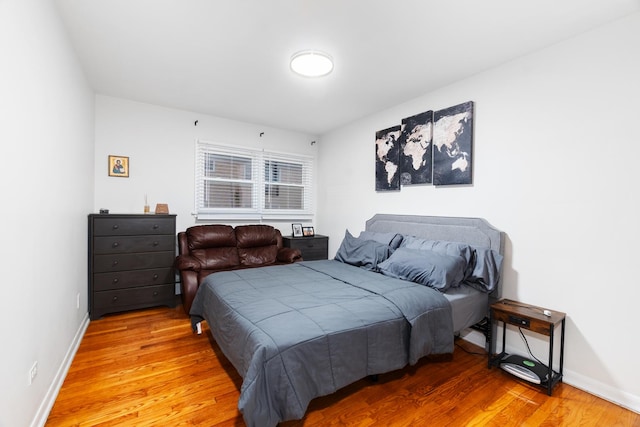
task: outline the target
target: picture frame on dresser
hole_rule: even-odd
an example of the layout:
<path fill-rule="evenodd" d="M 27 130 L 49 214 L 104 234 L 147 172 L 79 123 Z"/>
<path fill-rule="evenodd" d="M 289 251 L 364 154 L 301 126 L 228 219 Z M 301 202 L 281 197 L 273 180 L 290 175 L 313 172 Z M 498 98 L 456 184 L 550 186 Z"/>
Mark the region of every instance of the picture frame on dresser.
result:
<path fill-rule="evenodd" d="M 315 235 L 314 228 L 310 226 L 306 227 L 303 227 L 303 236 L 306 237 L 312 237 Z"/>
<path fill-rule="evenodd" d="M 292 226 L 292 236 L 295 237 L 303 237 L 303 228 L 301 223 L 293 223 Z"/>

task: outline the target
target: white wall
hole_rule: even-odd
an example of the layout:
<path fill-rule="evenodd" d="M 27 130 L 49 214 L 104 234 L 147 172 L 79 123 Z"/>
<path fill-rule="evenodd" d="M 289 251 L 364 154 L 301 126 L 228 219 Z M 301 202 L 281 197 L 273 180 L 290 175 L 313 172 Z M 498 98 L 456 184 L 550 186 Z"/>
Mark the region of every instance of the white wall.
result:
<path fill-rule="evenodd" d="M 434 215 L 483 217 L 507 234 L 503 296 L 568 313 L 565 358 L 565 381 L 640 412 L 640 375 L 637 371 L 634 338 L 640 289 L 637 272 L 640 210 L 637 196 L 640 179 L 635 162 L 640 156 L 640 128 L 637 124 L 640 93 L 640 13 L 609 25 L 366 118 L 323 136 L 319 148 L 320 189 L 317 231 L 330 235 L 330 252 L 337 250 L 346 228 L 359 233 L 367 219 L 377 212 Z M 442 109 L 468 100 L 475 101 L 474 183 L 470 186 L 450 187 L 417 186 L 404 188 L 399 192 L 374 192 L 374 132 L 399 123 L 402 118 L 431 109 Z M 527 354 L 522 342 L 514 333 L 508 339 L 518 352 Z M 536 346 L 540 358 L 546 359 L 546 347 Z"/>
<path fill-rule="evenodd" d="M 91 210 L 93 193 L 93 95 L 77 62 L 52 3 L 47 0 L 1 0 L 0 5 L 0 50 L 2 57 L 0 72 L 0 151 L 3 165 L 0 169 L 1 195 L 0 223 L 3 227 L 0 254 L 3 275 L 2 296 L 4 304 L 0 313 L 0 426 L 22 426 L 43 424 L 60 382 L 64 379 L 64 368 L 74 355 L 67 353 L 74 347 L 87 324 L 87 213 Z M 38 362 L 37 375 L 32 385 L 28 385 L 28 373 L 34 361 Z M 76 308 L 77 294 L 80 294 L 80 308 Z"/>
<path fill-rule="evenodd" d="M 195 143 L 197 139 L 240 146 L 316 156 L 317 144 L 311 144 L 317 137 L 180 110 L 172 109 L 99 95 L 96 98 L 95 188 L 94 211 L 107 207 L 111 213 L 142 213 L 145 193 L 152 211 L 157 203 L 167 203 L 171 213 L 177 214 L 177 231 L 183 230 L 195 224 L 194 209 L 194 185 Z M 107 159 L 109 155 L 129 156 L 130 165 L 130 178 L 108 177 Z M 284 233 L 291 234 L 291 222 L 281 223 L 271 223 Z"/>

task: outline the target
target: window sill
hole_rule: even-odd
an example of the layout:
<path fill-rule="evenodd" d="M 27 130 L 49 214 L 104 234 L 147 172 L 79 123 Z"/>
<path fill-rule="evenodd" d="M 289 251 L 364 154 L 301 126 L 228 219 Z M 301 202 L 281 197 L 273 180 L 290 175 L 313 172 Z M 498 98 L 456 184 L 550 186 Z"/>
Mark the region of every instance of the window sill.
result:
<path fill-rule="evenodd" d="M 251 221 L 260 223 L 265 220 L 272 221 L 288 221 L 293 222 L 298 221 L 303 222 L 307 222 L 313 219 L 315 215 L 308 213 L 237 213 L 221 212 L 223 213 L 192 213 L 192 215 L 196 217 L 196 221 L 208 222 L 213 221 Z"/>

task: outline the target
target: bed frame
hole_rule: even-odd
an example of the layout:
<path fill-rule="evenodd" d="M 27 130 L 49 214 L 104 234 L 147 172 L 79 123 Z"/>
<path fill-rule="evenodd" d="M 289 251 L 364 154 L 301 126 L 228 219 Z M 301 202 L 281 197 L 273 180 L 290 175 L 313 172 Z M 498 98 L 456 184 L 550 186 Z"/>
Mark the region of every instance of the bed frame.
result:
<path fill-rule="evenodd" d="M 375 232 L 394 232 L 434 240 L 444 240 L 463 243 L 478 247 L 484 247 L 492 249 L 504 256 L 504 233 L 497 229 L 481 218 L 453 217 L 406 215 L 384 214 L 376 214 L 366 222 L 365 230 Z M 501 298 L 502 279 L 490 296 L 491 300 Z"/>

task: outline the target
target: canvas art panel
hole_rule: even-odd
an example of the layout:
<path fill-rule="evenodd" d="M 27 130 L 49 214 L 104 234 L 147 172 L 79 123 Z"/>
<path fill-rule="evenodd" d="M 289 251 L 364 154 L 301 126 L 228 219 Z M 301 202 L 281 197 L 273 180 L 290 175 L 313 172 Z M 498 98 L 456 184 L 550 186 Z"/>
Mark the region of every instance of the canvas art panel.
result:
<path fill-rule="evenodd" d="M 433 113 L 433 111 L 428 111 L 403 119 L 402 121 L 400 139 L 400 165 L 401 169 L 400 178 L 400 185 L 424 184 L 432 182 L 432 168 L 433 164 L 432 157 Z"/>
<path fill-rule="evenodd" d="M 376 191 L 400 190 L 400 149 L 399 142 L 401 127 L 402 126 L 398 125 L 376 132 Z"/>
<path fill-rule="evenodd" d="M 433 184 L 438 185 L 456 185 L 472 183 L 472 156 L 473 134 L 473 109 L 474 105 L 471 101 L 434 112 L 433 139 Z"/>

